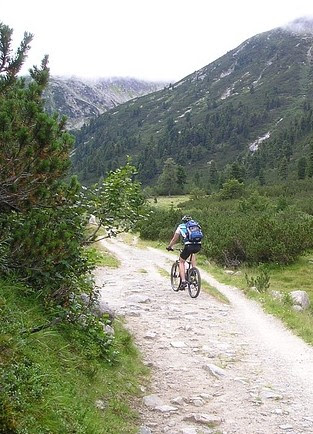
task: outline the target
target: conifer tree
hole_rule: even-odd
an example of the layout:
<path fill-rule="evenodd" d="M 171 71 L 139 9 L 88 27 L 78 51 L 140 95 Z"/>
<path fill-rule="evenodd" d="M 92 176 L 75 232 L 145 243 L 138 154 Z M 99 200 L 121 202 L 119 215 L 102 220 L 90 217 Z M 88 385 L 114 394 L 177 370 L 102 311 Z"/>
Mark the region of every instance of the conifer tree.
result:
<path fill-rule="evenodd" d="M 183 166 L 179 165 L 177 168 L 177 181 L 178 185 L 182 192 L 184 189 L 185 185 L 187 181 L 187 176 L 185 170 Z"/>
<path fill-rule="evenodd" d="M 279 175 L 282 180 L 286 180 L 288 176 L 288 162 L 286 157 L 283 157 L 283 158 L 280 163 L 279 168 Z"/>
<path fill-rule="evenodd" d="M 218 172 L 217 168 L 216 163 L 213 159 L 210 164 L 209 171 L 209 180 L 211 184 L 216 185 L 218 181 Z"/>
<path fill-rule="evenodd" d="M 240 182 L 243 182 L 244 178 L 244 172 L 243 168 L 238 162 L 234 162 L 231 166 L 230 171 L 230 176 L 232 179 L 236 179 Z"/>
<path fill-rule="evenodd" d="M 178 167 L 173 158 L 169 158 L 165 161 L 164 165 L 163 170 L 159 178 L 158 183 L 158 189 L 160 194 L 167 195 L 171 196 L 169 195 L 176 194 L 178 191 L 177 172 Z"/>
<path fill-rule="evenodd" d="M 308 159 L 308 164 L 307 171 L 308 177 L 312 178 L 313 176 L 313 142 L 311 142 L 310 145 L 310 147 Z"/>
<path fill-rule="evenodd" d="M 305 179 L 306 175 L 307 161 L 305 157 L 302 157 L 298 162 L 298 179 Z"/>
<path fill-rule="evenodd" d="M 265 179 L 264 171 L 261 169 L 259 173 L 258 178 L 259 183 L 261 186 L 265 185 L 266 182 Z"/>
<path fill-rule="evenodd" d="M 70 165 L 69 152 L 73 142 L 72 138 L 65 130 L 65 119 L 59 121 L 44 112 L 42 94 L 48 82 L 49 75 L 48 56 L 44 57 L 40 68 L 34 67 L 30 70 L 30 80 L 26 82 L 26 80 L 17 76 L 27 55 L 32 38 L 32 34 L 26 33 L 16 53 L 12 56 L 12 29 L 0 23 L 0 30 L 0 210 L 22 210 L 30 207 L 46 198 L 55 180 L 64 174 Z"/>

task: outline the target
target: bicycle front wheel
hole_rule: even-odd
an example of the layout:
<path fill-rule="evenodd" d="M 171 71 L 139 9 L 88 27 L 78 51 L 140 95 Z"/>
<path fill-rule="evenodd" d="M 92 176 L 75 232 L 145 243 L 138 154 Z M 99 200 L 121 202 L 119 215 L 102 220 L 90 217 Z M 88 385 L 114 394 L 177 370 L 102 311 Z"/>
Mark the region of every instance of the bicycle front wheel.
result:
<path fill-rule="evenodd" d="M 189 294 L 191 298 L 195 298 L 199 296 L 201 285 L 201 278 L 200 273 L 198 269 L 194 267 L 192 267 L 188 272 L 188 288 Z"/>
<path fill-rule="evenodd" d="M 181 279 L 180 280 L 179 266 L 178 262 L 174 262 L 171 269 L 171 284 L 172 288 L 174 291 L 178 291 L 180 285 Z"/>

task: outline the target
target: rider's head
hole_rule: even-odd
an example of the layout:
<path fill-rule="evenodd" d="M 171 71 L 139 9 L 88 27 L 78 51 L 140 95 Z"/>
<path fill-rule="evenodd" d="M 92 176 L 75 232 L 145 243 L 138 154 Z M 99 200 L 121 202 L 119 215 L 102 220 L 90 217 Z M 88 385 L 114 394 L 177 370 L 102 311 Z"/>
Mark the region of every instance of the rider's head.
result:
<path fill-rule="evenodd" d="M 186 215 L 184 216 L 183 216 L 181 220 L 182 220 L 183 223 L 185 223 L 191 220 L 192 220 L 191 216 Z"/>

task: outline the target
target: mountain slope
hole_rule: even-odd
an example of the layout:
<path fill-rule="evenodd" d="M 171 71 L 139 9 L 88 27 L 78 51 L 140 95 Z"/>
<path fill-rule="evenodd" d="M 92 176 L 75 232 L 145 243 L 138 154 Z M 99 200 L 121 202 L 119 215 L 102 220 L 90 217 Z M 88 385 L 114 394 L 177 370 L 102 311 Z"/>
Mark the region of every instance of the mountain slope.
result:
<path fill-rule="evenodd" d="M 302 115 L 304 107 L 310 108 L 310 103 L 313 99 L 313 45 L 312 22 L 300 20 L 287 29 L 279 28 L 254 36 L 220 58 L 178 82 L 159 91 L 140 98 L 136 98 L 95 119 L 77 133 L 77 146 L 73 162 L 75 171 L 87 182 L 101 176 L 124 161 L 127 154 L 132 155 L 140 171 L 141 179 L 146 182 L 158 175 L 166 158 L 173 157 L 179 164 L 206 172 L 212 159 L 221 168 L 248 153 L 255 152 L 262 143 L 274 139 L 279 132 L 288 128 L 296 117 Z"/>
<path fill-rule="evenodd" d="M 165 83 L 157 82 L 159 83 L 148 82 L 131 78 L 89 79 L 83 79 L 75 77 L 68 78 L 62 77 L 51 77 L 48 87 L 45 94 L 46 107 L 49 112 L 53 112 L 57 111 L 60 115 L 66 115 L 68 119 L 67 124 L 69 128 L 79 128 L 91 118 L 99 115 L 112 108 L 133 98 L 153 92 L 164 87 Z"/>

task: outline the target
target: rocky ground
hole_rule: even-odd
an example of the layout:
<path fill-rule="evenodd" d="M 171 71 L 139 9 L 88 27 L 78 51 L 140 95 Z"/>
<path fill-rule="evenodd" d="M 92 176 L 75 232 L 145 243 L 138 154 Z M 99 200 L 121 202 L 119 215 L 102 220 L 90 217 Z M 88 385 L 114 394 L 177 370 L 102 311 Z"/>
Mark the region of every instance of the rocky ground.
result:
<path fill-rule="evenodd" d="M 201 269 L 202 277 L 229 298 L 231 304 L 223 304 L 202 291 L 197 299 L 191 299 L 187 291 L 173 292 L 168 278 L 160 273 L 160 268 L 168 272 L 175 256 L 152 248 L 142 249 L 127 245 L 118 240 L 102 241 L 121 261 L 121 266 L 118 270 L 98 269 L 97 278 L 103 302 L 107 302 L 118 314 L 125 317 L 126 325 L 133 335 L 146 364 L 151 367 L 151 382 L 148 388 L 143 387 L 142 405 L 139 410 L 142 418 L 141 434 L 204 434 L 208 433 L 239 434 L 313 433 L 313 349 L 285 329 L 278 320 L 264 313 L 257 304 L 247 299 L 237 289 L 221 284 Z"/>

